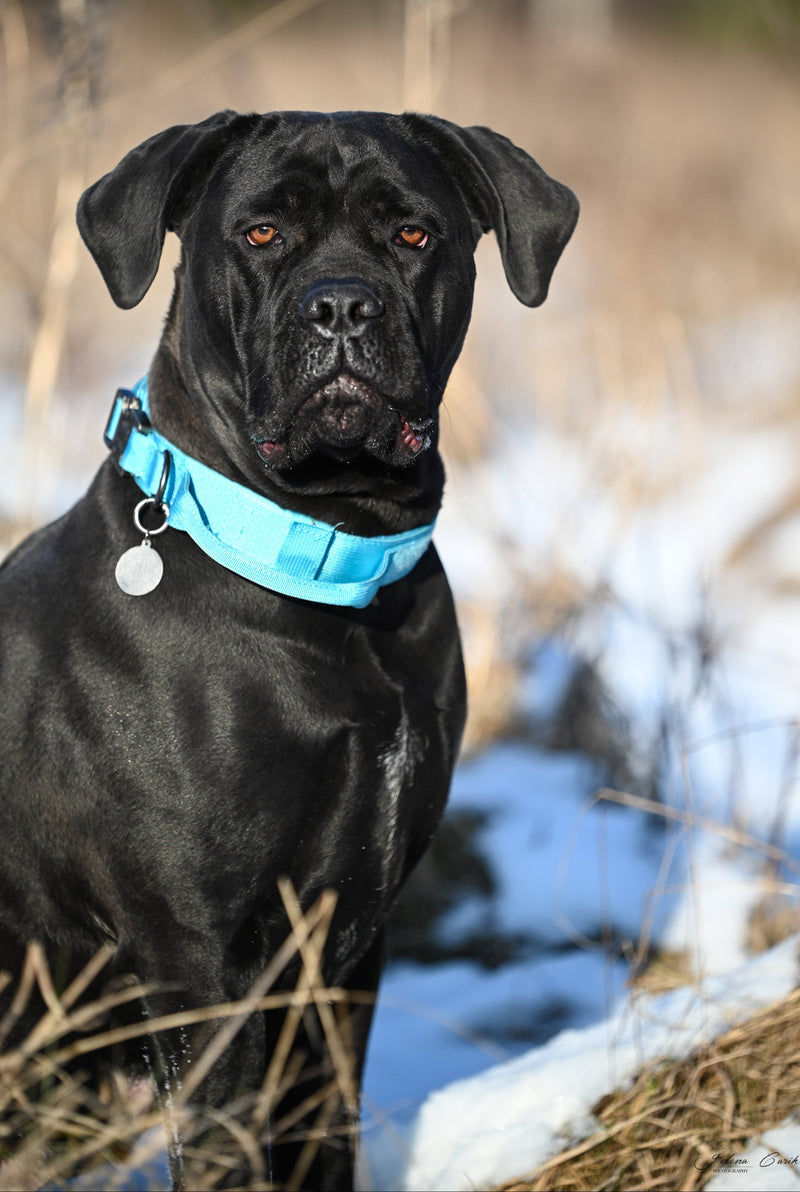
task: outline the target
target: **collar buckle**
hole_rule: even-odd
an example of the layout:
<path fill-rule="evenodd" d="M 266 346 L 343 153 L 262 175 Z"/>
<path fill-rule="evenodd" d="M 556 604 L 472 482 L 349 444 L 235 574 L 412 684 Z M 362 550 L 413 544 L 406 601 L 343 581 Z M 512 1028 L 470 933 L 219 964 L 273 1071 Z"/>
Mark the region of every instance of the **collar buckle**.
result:
<path fill-rule="evenodd" d="M 141 398 L 132 391 L 121 388 L 116 391 L 109 418 L 103 437 L 117 471 L 121 476 L 125 472 L 120 462 L 132 431 L 148 432 L 152 425 L 144 410 Z"/>

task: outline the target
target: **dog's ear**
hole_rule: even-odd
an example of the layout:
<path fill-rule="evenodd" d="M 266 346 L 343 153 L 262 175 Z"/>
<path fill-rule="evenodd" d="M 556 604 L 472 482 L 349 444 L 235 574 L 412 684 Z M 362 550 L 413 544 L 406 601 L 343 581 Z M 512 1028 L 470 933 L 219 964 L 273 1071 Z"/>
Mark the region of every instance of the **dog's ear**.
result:
<path fill-rule="evenodd" d="M 579 201 L 570 189 L 552 178 L 526 153 L 505 137 L 485 127 L 475 126 L 463 128 L 438 117 L 405 117 L 422 123 L 440 134 L 436 139 L 455 168 L 455 176 L 484 231 L 495 230 L 508 284 L 515 296 L 527 306 L 537 306 L 545 300 L 553 270 L 576 225 L 579 211 Z"/>
<path fill-rule="evenodd" d="M 166 230 L 171 229 L 194 184 L 204 180 L 211 166 L 229 137 L 233 121 L 247 121 L 232 111 L 218 113 L 198 124 L 174 126 L 150 138 L 129 152 L 115 168 L 86 190 L 80 199 L 77 210 L 78 227 L 101 272 L 115 303 L 126 310 L 135 306 L 147 292 L 157 272 Z"/>

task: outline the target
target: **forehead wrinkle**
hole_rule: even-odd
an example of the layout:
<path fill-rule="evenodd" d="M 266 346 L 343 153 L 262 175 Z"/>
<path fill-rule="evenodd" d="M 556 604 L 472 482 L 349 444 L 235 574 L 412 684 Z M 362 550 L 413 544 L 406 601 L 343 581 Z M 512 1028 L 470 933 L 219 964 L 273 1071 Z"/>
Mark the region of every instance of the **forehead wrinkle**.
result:
<path fill-rule="evenodd" d="M 387 156 L 384 143 L 361 130 L 336 128 L 331 130 L 331 142 L 328 163 L 328 177 L 333 193 L 341 195 L 343 208 L 347 210 L 357 207 L 366 208 L 377 214 L 402 214 L 419 205 L 430 205 L 430 197 L 415 185 L 412 172 L 404 167 L 397 153 Z"/>
<path fill-rule="evenodd" d="M 440 204 L 431 200 L 438 187 L 426 185 L 428 177 L 435 173 L 441 187 L 441 167 L 433 155 L 417 150 L 412 163 L 407 159 L 409 147 L 402 137 L 383 138 L 372 135 L 368 130 L 331 119 L 308 126 L 291 144 L 252 146 L 250 164 L 250 187 L 238 187 L 240 202 L 248 189 L 247 203 L 250 215 L 303 217 L 304 213 L 317 214 L 322 210 L 365 214 L 369 211 L 374 216 L 411 216 L 428 212 L 443 218 Z"/>
<path fill-rule="evenodd" d="M 305 205 L 319 206 L 332 198 L 333 193 L 326 170 L 317 168 L 311 173 L 307 167 L 302 170 L 298 169 L 293 173 L 279 175 L 274 185 L 267 185 L 261 190 L 255 192 L 249 199 L 249 205 L 265 214 L 274 213 L 294 214 Z"/>
<path fill-rule="evenodd" d="M 314 160 L 325 173 L 332 188 L 346 191 L 355 184 L 363 185 L 372 176 L 377 181 L 385 180 L 388 176 L 400 186 L 410 187 L 414 168 L 404 170 L 400 160 L 406 146 L 398 136 L 387 138 L 385 128 L 380 136 L 346 118 L 346 113 L 341 120 L 332 115 L 325 122 L 309 127 L 297 146 L 297 159 L 303 161 Z"/>
<path fill-rule="evenodd" d="M 277 180 L 271 187 L 268 182 L 254 200 L 268 209 L 293 212 L 304 205 L 303 201 L 315 205 L 332 200 L 338 192 L 346 192 L 350 172 L 343 153 L 331 132 L 325 135 L 324 129 L 313 125 L 297 143 L 284 147 L 282 152 L 274 153 L 265 169 Z"/>

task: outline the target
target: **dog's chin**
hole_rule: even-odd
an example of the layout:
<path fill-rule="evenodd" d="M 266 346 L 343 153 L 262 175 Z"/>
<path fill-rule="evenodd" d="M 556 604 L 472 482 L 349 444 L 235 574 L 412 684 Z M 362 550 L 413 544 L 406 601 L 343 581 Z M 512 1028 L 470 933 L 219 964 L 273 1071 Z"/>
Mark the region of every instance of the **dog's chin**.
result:
<path fill-rule="evenodd" d="M 286 430 L 274 437 L 255 438 L 256 451 L 268 469 L 288 470 L 319 454 L 347 464 L 362 455 L 384 462 L 388 467 L 409 465 L 430 446 L 433 421 L 429 419 L 411 419 L 388 403 L 372 386 L 345 373 L 321 386 L 301 403 Z"/>

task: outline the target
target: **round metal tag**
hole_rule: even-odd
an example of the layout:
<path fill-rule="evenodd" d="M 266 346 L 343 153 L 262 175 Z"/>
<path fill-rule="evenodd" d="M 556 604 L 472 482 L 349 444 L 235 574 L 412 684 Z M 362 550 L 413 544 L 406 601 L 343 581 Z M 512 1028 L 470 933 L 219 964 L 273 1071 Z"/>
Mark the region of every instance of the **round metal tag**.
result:
<path fill-rule="evenodd" d="M 139 545 L 128 549 L 119 559 L 116 566 L 115 575 L 119 587 L 127 594 L 137 596 L 148 594 L 157 587 L 163 577 L 163 560 L 147 539 Z"/>

